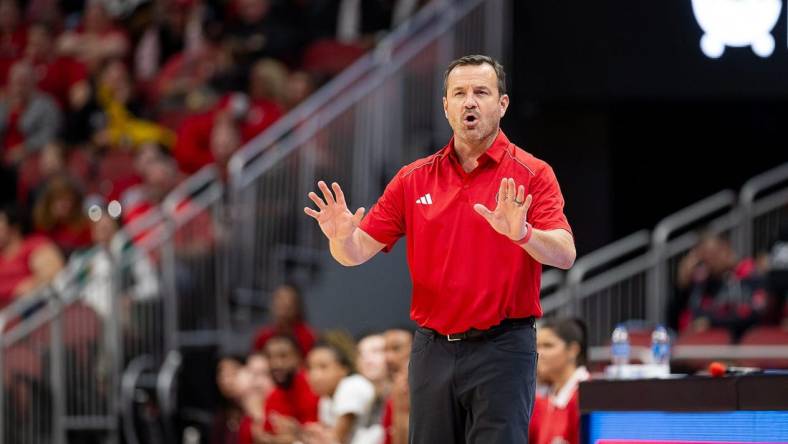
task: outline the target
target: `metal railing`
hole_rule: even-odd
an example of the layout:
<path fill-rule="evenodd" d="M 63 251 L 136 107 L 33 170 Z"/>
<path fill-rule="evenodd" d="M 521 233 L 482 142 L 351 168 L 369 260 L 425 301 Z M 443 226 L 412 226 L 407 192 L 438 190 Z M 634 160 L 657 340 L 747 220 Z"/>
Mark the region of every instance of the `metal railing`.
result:
<path fill-rule="evenodd" d="M 155 378 L 153 385 L 163 411 L 172 413 L 174 402 L 172 389 L 179 363 L 177 351 L 184 346 L 217 344 L 228 327 L 226 293 L 215 291 L 219 287 L 227 287 L 215 258 L 226 236 L 221 222 L 222 186 L 214 167 L 207 167 L 183 183 L 170 194 L 160 209 L 153 209 L 116 234 L 109 244 L 73 254 L 65 268 L 51 285 L 6 307 L 0 314 L 0 373 L 4 376 L 0 388 L 0 442 L 25 444 L 80 442 L 98 437 L 103 442 L 118 442 L 123 429 L 126 442 L 135 442 L 133 419 L 127 413 L 135 392 L 124 390 L 139 383 L 141 362 Z"/>
<path fill-rule="evenodd" d="M 641 319 L 654 323 L 664 322 L 667 304 L 675 297 L 678 270 L 680 262 L 697 243 L 704 232 L 728 238 L 739 257 L 750 257 L 768 250 L 788 223 L 788 164 L 784 164 L 751 179 L 743 187 L 739 196 L 728 190 L 717 193 L 665 218 L 656 226 L 650 240 L 645 232 L 638 233 L 578 259 L 574 267 L 567 275 L 566 288 L 552 289 L 542 305 L 546 316 L 580 316 L 591 326 L 589 342 L 592 346 L 602 346 L 609 341 L 608 336 L 617 323 L 628 320 Z M 603 269 L 602 273 L 591 277 L 587 274 L 595 268 Z M 625 256 L 632 256 L 635 250 L 642 253 L 625 260 Z"/>
<path fill-rule="evenodd" d="M 716 235 L 722 235 L 735 243 L 734 231 L 740 220 L 740 214 L 736 209 L 736 196 L 731 190 L 724 190 L 685 208 L 661 220 L 654 230 L 652 244 L 654 259 L 654 266 L 650 273 L 651 285 L 649 319 L 655 321 L 664 321 L 665 306 L 674 298 L 680 262 L 697 243 L 700 238 L 700 231 L 704 230 Z"/>
<path fill-rule="evenodd" d="M 579 259 L 568 273 L 567 286 L 570 299 L 556 314 L 561 315 L 573 315 L 585 320 L 590 325 L 588 342 L 591 346 L 605 343 L 608 332 L 618 323 L 631 319 L 641 319 L 645 317 L 647 302 L 646 275 L 653 262 L 653 258 L 648 251 L 650 240 L 648 231 L 643 230 L 613 243 Z"/>
<path fill-rule="evenodd" d="M 766 251 L 777 240 L 781 230 L 788 226 L 788 162 L 751 179 L 743 186 L 739 198 L 739 202 L 743 215 L 742 225 L 740 231 L 741 253 L 745 255 L 755 255 Z"/>

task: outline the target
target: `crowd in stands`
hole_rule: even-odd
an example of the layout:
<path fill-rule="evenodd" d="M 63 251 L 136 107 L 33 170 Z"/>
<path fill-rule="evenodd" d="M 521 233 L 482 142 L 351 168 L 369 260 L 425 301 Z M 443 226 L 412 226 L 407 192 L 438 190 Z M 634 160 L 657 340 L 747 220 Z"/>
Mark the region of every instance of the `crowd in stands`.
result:
<path fill-rule="evenodd" d="M 781 228 L 778 239 L 769 249 L 754 257 L 738 257 L 728 238 L 707 233 L 702 234 L 700 240 L 678 264 L 676 283 L 676 297 L 670 306 L 668 315 L 672 327 L 680 333 L 696 333 L 716 329 L 727 331 L 734 343 L 755 327 L 771 326 L 788 328 L 788 288 L 786 284 L 786 276 L 788 252 L 788 224 Z"/>
<path fill-rule="evenodd" d="M 128 225 L 155 208 L 179 182 L 206 165 L 216 163 L 223 173 L 233 153 L 311 95 L 315 90 L 377 43 L 386 32 L 415 13 L 427 0 L 140 0 L 121 2 L 110 0 L 0 0 L 0 202 L 12 237 L 0 260 L 7 264 L 0 273 L 0 308 L 41 284 L 49 283 L 71 256 L 97 245 L 92 218 L 110 217 L 116 229 Z"/>
<path fill-rule="evenodd" d="M 285 284 L 276 290 L 270 304 L 271 323 L 260 328 L 250 346 L 250 353 L 245 356 L 222 355 L 217 363 L 217 383 L 223 400 L 215 415 L 210 434 L 212 444 L 237 443 L 246 444 L 302 442 L 306 444 L 324 444 L 345 443 L 362 444 L 405 443 L 408 439 L 408 423 L 409 407 L 407 373 L 413 334 L 412 327 L 393 327 L 383 331 L 364 334 L 356 341 L 344 331 L 328 330 L 317 336 L 304 318 L 302 295 L 294 284 Z"/>
<path fill-rule="evenodd" d="M 413 332 L 412 327 L 392 327 L 386 330 L 361 335 L 357 342 L 344 331 L 329 330 L 317 335 L 304 319 L 302 298 L 296 285 L 287 284 L 279 287 L 271 300 L 271 322 L 259 329 L 246 356 L 222 355 L 217 362 L 217 382 L 222 399 L 211 426 L 211 443 L 269 444 L 274 443 L 332 444 L 339 443 L 366 444 L 408 443 L 409 393 L 407 379 Z M 585 324 L 578 319 L 550 319 L 540 325 L 537 338 L 537 350 L 540 356 L 537 369 L 538 390 L 531 423 L 530 438 L 533 443 L 579 442 L 579 415 L 578 384 L 590 377 L 587 368 L 587 334 Z"/>

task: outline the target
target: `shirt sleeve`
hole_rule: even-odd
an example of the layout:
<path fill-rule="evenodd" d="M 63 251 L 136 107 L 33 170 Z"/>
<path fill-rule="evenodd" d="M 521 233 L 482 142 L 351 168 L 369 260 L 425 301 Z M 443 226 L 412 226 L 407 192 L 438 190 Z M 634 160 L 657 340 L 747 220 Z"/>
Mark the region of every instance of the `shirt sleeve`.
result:
<path fill-rule="evenodd" d="M 403 185 L 400 171 L 387 186 L 384 192 L 360 224 L 360 228 L 378 242 L 385 244 L 383 251 L 386 252 L 390 251 L 399 238 L 405 235 L 405 216 L 404 193 Z"/>
<path fill-rule="evenodd" d="M 334 410 L 337 418 L 349 414 L 353 414 L 357 416 L 362 416 L 367 413 L 374 399 L 375 394 L 373 385 L 358 374 L 344 379 L 337 388 L 334 398 Z"/>
<path fill-rule="evenodd" d="M 533 202 L 529 210 L 528 220 L 536 229 L 545 230 L 563 229 L 568 231 L 571 235 L 572 231 L 564 212 L 564 200 L 556 177 L 553 170 L 549 165 L 546 164 L 534 180 L 534 185 L 531 190 Z"/>

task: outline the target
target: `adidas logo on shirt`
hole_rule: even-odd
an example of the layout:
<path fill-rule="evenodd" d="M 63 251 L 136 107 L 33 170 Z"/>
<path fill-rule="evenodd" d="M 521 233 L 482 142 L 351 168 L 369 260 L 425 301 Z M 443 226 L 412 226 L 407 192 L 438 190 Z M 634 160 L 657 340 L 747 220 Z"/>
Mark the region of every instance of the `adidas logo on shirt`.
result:
<path fill-rule="evenodd" d="M 430 205 L 433 203 L 431 197 L 429 193 L 423 196 L 416 200 L 417 205 L 418 204 Z"/>

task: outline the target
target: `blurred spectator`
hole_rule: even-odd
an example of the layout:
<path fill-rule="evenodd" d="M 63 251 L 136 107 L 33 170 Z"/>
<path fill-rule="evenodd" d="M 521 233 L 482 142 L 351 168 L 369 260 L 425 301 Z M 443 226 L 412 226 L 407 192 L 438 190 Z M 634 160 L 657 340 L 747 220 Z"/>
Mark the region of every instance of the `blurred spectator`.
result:
<path fill-rule="evenodd" d="M 67 31 L 60 35 L 57 44 L 57 49 L 61 54 L 74 57 L 86 65 L 91 72 L 95 72 L 106 60 L 125 57 L 129 49 L 129 42 L 126 33 L 119 27 L 115 25 L 103 0 L 86 0 L 81 25 L 74 31 Z"/>
<path fill-rule="evenodd" d="M 217 365 L 217 384 L 221 398 L 219 407 L 214 417 L 210 444 L 237 444 L 239 440 L 239 429 L 244 413 L 242 406 L 242 395 L 248 388 L 248 384 L 244 387 L 244 381 L 239 376 L 242 366 L 239 360 L 231 356 L 225 356 L 220 359 Z"/>
<path fill-rule="evenodd" d="M 100 146 L 135 148 L 144 143 L 156 143 L 166 146 L 173 146 L 175 134 L 154 122 L 140 118 L 142 106 L 133 101 L 134 93 L 133 86 L 127 68 L 122 61 L 116 59 L 107 63 L 101 71 L 98 82 L 96 98 L 106 118 L 106 126 L 97 136 L 95 142 Z"/>
<path fill-rule="evenodd" d="M 204 43 L 192 51 L 181 51 L 168 59 L 151 84 L 149 90 L 149 100 L 166 109 L 179 109 L 194 112 L 202 111 L 212 106 L 218 96 L 232 89 L 238 89 L 242 83 L 238 79 L 247 68 L 236 64 L 229 49 L 219 41 L 220 35 L 205 39 Z"/>
<path fill-rule="evenodd" d="M 588 379 L 590 375 L 585 367 L 587 356 L 587 339 L 586 326 L 582 321 L 573 319 L 546 320 L 538 329 L 537 338 L 537 352 L 539 356 L 537 368 L 538 379 L 549 386 L 549 393 L 546 398 L 536 397 L 529 432 L 529 442 L 536 444 L 549 444 L 558 443 L 579 444 L 580 438 L 579 383 Z"/>
<path fill-rule="evenodd" d="M 265 77 L 261 72 L 252 75 L 250 83 L 251 96 L 243 93 L 233 93 L 223 96 L 211 110 L 187 117 L 180 126 L 174 150 L 174 154 L 182 171 L 192 173 L 209 164 L 216 161 L 223 170 L 232 154 L 244 143 L 250 140 L 271 125 L 283 115 L 282 107 L 267 98 L 272 93 L 264 83 Z M 223 127 L 219 129 L 223 142 L 221 147 L 214 146 L 214 129 L 218 126 Z M 228 147 L 228 136 L 235 140 Z"/>
<path fill-rule="evenodd" d="M 203 43 L 202 26 L 206 8 L 200 0 L 155 0 L 153 3 L 152 22 L 144 31 L 137 45 L 135 52 L 135 77 L 138 81 L 145 82 L 152 81 L 163 66 L 172 56 L 183 51 L 190 54 L 200 50 Z"/>
<path fill-rule="evenodd" d="M 272 324 L 261 328 L 257 333 L 253 346 L 254 350 L 262 350 L 271 338 L 283 334 L 293 336 L 302 355 L 306 355 L 311 349 L 315 341 L 315 336 L 312 328 L 307 325 L 305 319 L 305 311 L 301 291 L 295 284 L 289 283 L 279 286 L 273 293 L 270 308 Z"/>
<path fill-rule="evenodd" d="M 36 202 L 33 211 L 34 229 L 40 234 L 45 235 L 52 239 L 67 258 L 76 249 L 87 247 L 91 244 L 91 235 L 89 223 L 83 208 L 83 193 L 79 186 L 68 176 L 58 175 L 48 181 Z"/>
<path fill-rule="evenodd" d="M 226 179 L 228 171 L 228 165 L 232 155 L 241 147 L 241 137 L 240 130 L 230 116 L 223 114 L 217 116 L 211 132 L 210 143 L 211 154 L 223 177 Z"/>
<path fill-rule="evenodd" d="M 384 430 L 384 444 L 400 444 L 408 442 L 410 402 L 409 404 L 408 368 L 413 339 L 413 334 L 411 330 L 404 328 L 395 328 L 388 330 L 384 333 L 385 343 L 385 359 L 388 372 L 392 382 L 392 389 L 388 400 L 385 406 L 381 424 Z"/>
<path fill-rule="evenodd" d="M 358 369 L 359 373 L 372 383 L 375 388 L 375 399 L 370 417 L 370 422 L 364 426 L 366 427 L 380 426 L 382 418 L 385 401 L 390 392 L 391 384 L 386 363 L 385 346 L 386 344 L 385 337 L 381 334 L 376 333 L 363 336 L 358 343 Z"/>
<path fill-rule="evenodd" d="M 60 127 L 61 121 L 61 114 L 54 101 L 47 95 L 36 90 L 34 72 L 32 66 L 24 61 L 18 61 L 11 68 L 5 96 L 0 101 L 0 138 L 3 148 L 3 161 L 8 165 L 17 165 L 29 154 L 40 151 L 42 147 L 54 139 Z"/>
<path fill-rule="evenodd" d="M 193 174 L 206 165 L 213 163 L 214 159 L 211 150 L 211 134 L 216 116 L 216 110 L 212 109 L 207 111 L 191 115 L 185 118 L 178 129 L 175 145 L 173 149 L 173 154 L 181 171 L 187 174 Z"/>
<path fill-rule="evenodd" d="M 285 335 L 276 335 L 268 340 L 265 345 L 264 352 L 269 362 L 271 376 L 276 386 L 265 402 L 265 421 L 263 429 L 252 427 L 250 431 L 242 430 L 239 439 L 240 444 L 248 444 L 260 442 L 294 442 L 302 433 L 302 424 L 316 422 L 318 418 L 318 398 L 310 387 L 305 373 L 302 368 L 303 358 L 298 344 L 293 336 Z"/>
<path fill-rule="evenodd" d="M 756 268 L 755 261 L 750 258 L 739 260 L 727 240 L 714 235 L 704 234 L 698 245 L 691 250 L 678 266 L 678 281 L 681 300 L 672 302 L 674 307 L 683 302 L 678 321 L 679 330 L 691 328 L 698 332 L 712 327 L 728 328 L 736 341 L 747 328 L 765 320 L 773 306 L 766 290 L 765 280 Z"/>
<path fill-rule="evenodd" d="M 284 17 L 274 14 L 272 0 L 237 0 L 237 15 L 227 28 L 225 43 L 233 53 L 235 61 L 248 70 L 254 61 L 264 57 L 273 57 L 285 62 L 293 63 L 297 58 L 304 40 L 297 28 Z"/>
<path fill-rule="evenodd" d="M 286 94 L 285 94 L 288 81 L 289 71 L 286 65 L 279 61 L 271 58 L 266 58 L 257 61 L 251 68 L 249 86 L 249 95 L 254 99 L 263 99 L 280 105 L 280 108 L 285 102 Z"/>
<path fill-rule="evenodd" d="M 52 141 L 44 146 L 38 156 L 32 156 L 25 160 L 20 166 L 17 187 L 17 200 L 21 203 L 26 203 L 35 202 L 45 186 L 51 179 L 59 175 L 67 175 L 68 173 L 63 147 L 58 141 Z"/>
<path fill-rule="evenodd" d="M 124 192 L 132 187 L 142 184 L 147 171 L 164 157 L 165 160 L 168 156 L 167 150 L 162 146 L 152 142 L 147 142 L 140 145 L 138 149 L 134 152 L 133 163 L 133 168 L 123 172 L 126 174 L 116 174 L 113 170 L 108 177 L 102 177 L 103 183 L 98 184 L 98 189 L 102 194 L 106 195 L 108 200 L 116 200 L 120 201 Z"/>
<path fill-rule="evenodd" d="M 287 80 L 286 91 L 284 97 L 284 105 L 285 109 L 290 110 L 294 108 L 309 97 L 315 90 L 316 86 L 313 77 L 308 73 L 304 71 L 294 71 L 289 76 Z"/>
<path fill-rule="evenodd" d="M 119 207 L 108 206 L 100 197 L 93 197 L 88 210 L 91 220 L 90 224 L 92 243 L 92 248 L 76 251 L 69 259 L 66 269 L 56 280 L 65 284 L 72 282 L 80 282 L 85 303 L 94 309 L 96 313 L 106 320 L 111 320 L 112 300 L 119 289 L 125 301 L 133 300 L 137 301 L 151 299 L 159 294 L 159 282 L 153 264 L 131 244 L 127 243 L 124 236 L 116 236 L 119 229 L 118 214 L 110 215 L 114 211 L 119 211 Z M 113 278 L 118 278 L 123 286 L 117 287 Z"/>
<path fill-rule="evenodd" d="M 273 89 L 281 86 L 274 84 L 269 84 L 270 81 L 278 82 L 282 79 L 273 80 L 275 75 L 273 66 L 276 62 L 272 60 L 261 60 L 252 67 L 248 90 L 249 100 L 248 110 L 244 111 L 245 116 L 241 119 L 243 142 L 250 140 L 270 126 L 282 116 L 284 110 L 276 100 L 279 94 Z"/>
<path fill-rule="evenodd" d="M 152 209 L 161 203 L 170 191 L 176 186 L 180 179 L 174 160 L 165 154 L 160 153 L 146 160 L 146 168 L 142 173 L 142 182 L 129 188 L 121 194 L 120 202 L 122 207 L 124 225 L 129 224 L 148 213 Z"/>
<path fill-rule="evenodd" d="M 770 292 L 774 299 L 774 305 L 773 314 L 780 318 L 783 328 L 788 329 L 788 226 L 788 222 L 784 222 L 780 228 L 777 241 L 772 246 L 768 256 L 768 271 L 767 278 Z"/>
<path fill-rule="evenodd" d="M 319 409 L 319 423 L 307 425 L 304 440 L 307 444 L 329 444 L 340 443 L 363 444 L 379 444 L 383 433 L 379 428 L 376 435 L 371 435 L 364 425 L 369 423 L 375 396 L 374 386 L 363 376 L 355 373 L 355 346 L 351 338 L 340 332 L 329 332 L 310 352 L 307 358 L 310 384 L 315 393 L 320 396 Z"/>
<path fill-rule="evenodd" d="M 22 20 L 17 0 L 0 0 L 0 84 L 5 84 L 10 66 L 16 60 L 22 56 L 26 43 L 26 28 Z"/>
<path fill-rule="evenodd" d="M 20 297 L 43 285 L 49 284 L 63 267 L 63 257 L 55 246 L 43 236 L 39 235 L 27 236 L 21 211 L 13 205 L 0 208 L 0 308 L 4 307 Z"/>
<path fill-rule="evenodd" d="M 62 110 L 80 110 L 85 106 L 90 96 L 90 86 L 86 66 L 72 57 L 58 55 L 54 50 L 54 37 L 50 27 L 42 23 L 35 23 L 29 27 L 25 57 L 34 68 L 38 88 L 55 99 Z"/>
<path fill-rule="evenodd" d="M 253 352 L 248 358 L 246 364 L 245 369 L 249 375 L 249 383 L 248 390 L 243 396 L 242 402 L 245 415 L 241 421 L 239 430 L 241 435 L 250 436 L 252 430 L 263 430 L 266 418 L 265 413 L 265 407 L 266 401 L 274 389 L 275 385 L 271 376 L 268 361 L 264 354 L 257 352 Z"/>

